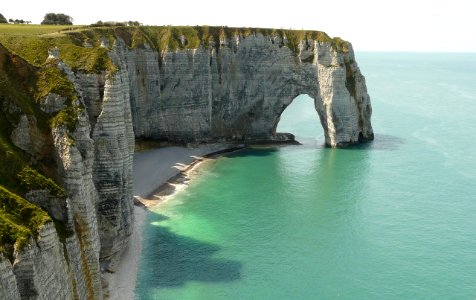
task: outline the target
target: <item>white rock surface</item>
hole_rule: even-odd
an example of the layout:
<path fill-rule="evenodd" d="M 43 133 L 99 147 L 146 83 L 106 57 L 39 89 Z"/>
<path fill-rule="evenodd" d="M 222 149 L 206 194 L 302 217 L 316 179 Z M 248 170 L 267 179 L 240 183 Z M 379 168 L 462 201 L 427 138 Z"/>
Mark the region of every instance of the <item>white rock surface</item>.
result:
<path fill-rule="evenodd" d="M 56 233 L 53 223 L 49 222 L 40 229 L 37 240 L 30 238 L 29 244 L 19 251 L 15 251 L 14 258 L 13 268 L 19 293 L 22 299 L 72 299 L 73 295 L 73 285 L 64 256 L 63 246 L 60 242 Z"/>
<path fill-rule="evenodd" d="M 129 88 L 135 137 L 155 138 L 181 142 L 214 141 L 267 141 L 276 139 L 275 130 L 282 112 L 299 94 L 307 94 L 315 99 L 316 109 L 325 133 L 326 143 L 332 148 L 374 138 L 370 122 L 371 109 L 364 79 L 356 65 L 351 45 L 348 52 L 338 52 L 329 44 L 315 41 L 301 42 L 298 56 L 274 37 L 257 34 L 245 38 L 237 37 L 231 41 L 223 41 L 223 46 L 157 53 L 149 48 L 128 50 L 124 53 L 129 75 Z"/>
<path fill-rule="evenodd" d="M 16 277 L 13 272 L 13 268 L 11 262 L 0 253 L 0 299 L 8 299 L 15 300 L 20 299 L 20 295 L 18 290 Z"/>

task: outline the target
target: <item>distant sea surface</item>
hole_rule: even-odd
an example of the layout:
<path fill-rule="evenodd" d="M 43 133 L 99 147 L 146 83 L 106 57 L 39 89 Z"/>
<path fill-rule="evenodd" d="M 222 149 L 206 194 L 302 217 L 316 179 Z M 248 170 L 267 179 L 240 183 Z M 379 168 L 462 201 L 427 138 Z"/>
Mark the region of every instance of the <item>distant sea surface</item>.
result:
<path fill-rule="evenodd" d="M 366 80 L 373 107 L 374 142 L 347 149 L 330 149 L 323 147 L 322 129 L 310 98 L 300 95 L 284 113 L 278 129 L 294 133 L 304 145 L 245 150 L 212 161 L 201 168 L 199 176 L 193 179 L 189 187 L 149 215 L 144 232 L 143 248 L 136 290 L 136 299 L 449 299 L 476 299 L 476 54 L 384 53 L 357 53 L 357 60 Z"/>

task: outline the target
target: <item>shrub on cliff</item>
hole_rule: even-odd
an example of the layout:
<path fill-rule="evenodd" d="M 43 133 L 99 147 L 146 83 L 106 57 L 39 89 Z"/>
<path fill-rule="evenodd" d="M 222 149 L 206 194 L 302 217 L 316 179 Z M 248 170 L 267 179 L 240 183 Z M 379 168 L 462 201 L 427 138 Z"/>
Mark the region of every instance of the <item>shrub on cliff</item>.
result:
<path fill-rule="evenodd" d="M 73 23 L 73 19 L 72 17 L 65 14 L 59 13 L 58 14 L 54 13 L 48 13 L 44 16 L 44 20 L 40 23 L 43 25 L 72 25 Z"/>

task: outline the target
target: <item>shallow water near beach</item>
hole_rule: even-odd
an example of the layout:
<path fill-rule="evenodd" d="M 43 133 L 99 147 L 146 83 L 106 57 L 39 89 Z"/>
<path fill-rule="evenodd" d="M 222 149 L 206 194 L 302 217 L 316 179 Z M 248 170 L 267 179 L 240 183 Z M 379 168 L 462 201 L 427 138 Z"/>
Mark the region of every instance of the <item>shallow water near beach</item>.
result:
<path fill-rule="evenodd" d="M 322 130 L 310 98 L 300 95 L 284 113 L 279 129 L 294 133 L 303 145 L 240 151 L 206 163 L 187 188 L 179 193 L 171 200 L 153 209 L 146 222 L 136 292 L 136 299 L 448 299 L 476 299 L 476 54 L 357 53 L 357 60 L 366 79 L 373 107 L 374 142 L 346 149 L 330 149 L 323 147 Z"/>

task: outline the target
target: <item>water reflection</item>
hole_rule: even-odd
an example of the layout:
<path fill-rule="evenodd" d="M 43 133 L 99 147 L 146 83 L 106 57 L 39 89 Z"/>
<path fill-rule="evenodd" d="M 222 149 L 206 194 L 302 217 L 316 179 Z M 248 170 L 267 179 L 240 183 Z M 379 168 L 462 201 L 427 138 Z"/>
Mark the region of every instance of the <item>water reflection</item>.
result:
<path fill-rule="evenodd" d="M 391 151 L 398 150 L 401 146 L 405 144 L 405 139 L 396 136 L 385 134 L 375 134 L 374 140 L 364 143 L 355 144 L 343 149 L 350 150 L 363 150 L 367 151 L 372 150 L 378 150 Z"/>
<path fill-rule="evenodd" d="M 292 206 L 299 206 L 312 212 L 313 217 L 319 219 L 318 225 L 327 230 L 338 231 L 342 234 L 354 233 L 360 227 L 354 222 L 360 222 L 360 207 L 365 204 L 367 191 L 369 187 L 369 172 L 372 152 L 366 151 L 351 151 L 344 149 L 319 148 L 321 149 L 305 149 L 301 150 L 291 149 L 282 149 L 277 156 L 279 166 L 277 172 L 283 185 L 290 191 L 289 197 L 292 204 L 287 211 L 292 211 Z M 307 197 L 293 197 L 297 193 L 305 195 Z M 292 198 L 298 199 L 305 204 L 292 200 Z M 339 229 L 335 228 L 330 229 L 335 226 L 342 227 Z M 353 148 L 359 150 L 364 148 Z"/>

